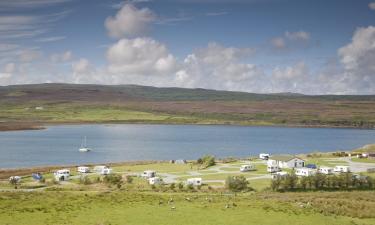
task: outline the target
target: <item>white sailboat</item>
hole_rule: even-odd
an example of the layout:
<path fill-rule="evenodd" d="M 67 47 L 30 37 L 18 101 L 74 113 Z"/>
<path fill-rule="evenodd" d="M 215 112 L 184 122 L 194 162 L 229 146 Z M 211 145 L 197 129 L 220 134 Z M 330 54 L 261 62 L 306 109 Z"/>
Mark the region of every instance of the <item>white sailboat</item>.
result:
<path fill-rule="evenodd" d="M 79 149 L 80 152 L 87 152 L 91 151 L 91 149 L 87 147 L 87 143 L 85 142 L 87 142 L 86 137 L 85 135 L 84 140 L 82 143 L 80 148 Z"/>

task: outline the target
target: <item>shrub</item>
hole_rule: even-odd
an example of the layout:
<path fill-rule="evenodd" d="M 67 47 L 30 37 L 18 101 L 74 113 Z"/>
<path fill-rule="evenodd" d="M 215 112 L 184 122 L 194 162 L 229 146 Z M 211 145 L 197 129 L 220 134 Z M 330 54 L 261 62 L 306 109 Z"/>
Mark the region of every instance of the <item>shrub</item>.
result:
<path fill-rule="evenodd" d="M 131 184 L 133 181 L 133 177 L 129 175 L 127 175 L 126 178 L 126 183 Z"/>
<path fill-rule="evenodd" d="M 240 191 L 244 191 L 249 189 L 248 186 L 249 183 L 244 176 L 228 176 L 225 183 L 225 186 L 228 190 L 236 192 Z"/>
<path fill-rule="evenodd" d="M 216 165 L 215 164 L 215 157 L 210 155 L 206 155 L 201 158 L 200 157 L 197 161 L 197 165 L 198 164 L 204 167 L 205 168 L 212 166 Z"/>
<path fill-rule="evenodd" d="M 88 185 L 92 183 L 89 177 L 85 176 L 81 176 L 79 181 L 81 184 Z"/>
<path fill-rule="evenodd" d="M 103 179 L 104 182 L 111 185 L 117 185 L 122 183 L 122 179 L 121 175 L 115 174 L 108 174 L 110 175 L 106 175 Z"/>
<path fill-rule="evenodd" d="M 170 189 L 173 190 L 175 190 L 175 186 L 176 188 L 175 183 L 171 183 L 170 185 Z"/>
<path fill-rule="evenodd" d="M 186 186 L 187 190 L 194 190 L 194 188 L 193 184 L 189 184 Z"/>
<path fill-rule="evenodd" d="M 178 189 L 181 190 L 182 190 L 184 186 L 183 187 L 183 183 L 180 182 L 178 185 Z"/>

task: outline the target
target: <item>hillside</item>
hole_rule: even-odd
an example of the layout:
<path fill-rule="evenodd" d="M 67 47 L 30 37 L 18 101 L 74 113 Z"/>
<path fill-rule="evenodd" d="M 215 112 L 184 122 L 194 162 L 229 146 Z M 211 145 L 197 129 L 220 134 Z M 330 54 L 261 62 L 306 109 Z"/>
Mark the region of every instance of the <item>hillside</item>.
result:
<path fill-rule="evenodd" d="M 33 85 L 20 85 L 0 87 L 0 126 L 3 130 L 35 128 L 40 125 L 54 123 L 151 123 L 174 124 L 220 124 L 314 126 L 347 127 L 374 128 L 375 124 L 375 95 L 356 96 L 344 95 L 331 95 L 311 96 L 291 93 L 269 94 L 261 94 L 200 89 L 168 88 L 159 88 L 146 86 L 128 85 L 112 85 L 44 84 L 37 84 Z"/>

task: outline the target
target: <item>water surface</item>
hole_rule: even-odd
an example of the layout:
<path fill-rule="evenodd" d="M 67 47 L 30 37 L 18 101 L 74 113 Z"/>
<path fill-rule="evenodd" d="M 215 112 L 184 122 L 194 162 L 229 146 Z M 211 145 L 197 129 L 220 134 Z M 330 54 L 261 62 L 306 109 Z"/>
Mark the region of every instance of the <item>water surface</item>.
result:
<path fill-rule="evenodd" d="M 212 154 L 218 157 L 234 156 L 239 157 L 254 155 L 264 152 L 273 154 L 286 153 L 290 154 L 297 153 L 306 153 L 314 151 L 325 151 L 348 150 L 371 143 L 375 143 L 375 130 L 334 128 L 297 128 L 275 127 L 263 127 L 184 125 L 74 125 L 52 126 L 45 130 L 0 132 L 0 168 L 9 168 L 48 165 L 57 165 L 112 162 L 135 160 L 195 159 L 205 154 Z M 88 146 L 94 150 L 88 153 L 78 152 L 83 136 L 87 136 Z"/>

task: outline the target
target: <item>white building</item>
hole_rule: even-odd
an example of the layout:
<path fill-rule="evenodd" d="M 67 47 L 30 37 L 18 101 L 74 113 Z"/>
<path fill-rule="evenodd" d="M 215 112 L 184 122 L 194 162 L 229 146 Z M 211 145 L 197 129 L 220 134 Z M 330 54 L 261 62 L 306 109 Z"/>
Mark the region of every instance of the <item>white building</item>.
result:
<path fill-rule="evenodd" d="M 242 165 L 240 168 L 240 172 L 244 172 L 256 170 L 255 166 L 251 164 L 247 165 Z"/>
<path fill-rule="evenodd" d="M 141 175 L 141 177 L 149 179 L 147 178 L 150 178 L 155 177 L 156 175 L 156 171 L 151 170 L 148 170 L 144 171 Z"/>
<path fill-rule="evenodd" d="M 333 173 L 333 171 L 334 173 L 333 168 L 329 167 L 320 167 L 318 170 L 318 172 L 324 174 L 328 175 Z"/>
<path fill-rule="evenodd" d="M 152 177 L 148 179 L 150 185 L 153 185 L 162 184 L 163 181 L 162 180 L 160 177 Z"/>
<path fill-rule="evenodd" d="M 298 168 L 295 170 L 295 174 L 298 176 L 310 176 L 315 175 L 317 171 L 316 169 L 306 168 Z"/>
<path fill-rule="evenodd" d="M 202 184 L 202 178 L 189 178 L 191 179 L 187 179 L 186 184 L 191 185 L 197 186 L 201 186 Z"/>
<path fill-rule="evenodd" d="M 338 165 L 340 166 L 335 166 L 334 171 L 334 172 L 343 173 L 350 172 L 350 167 L 348 166 Z"/>
<path fill-rule="evenodd" d="M 305 161 L 302 159 L 298 157 L 289 155 L 281 155 L 279 156 L 273 156 L 268 160 L 267 164 L 269 165 L 273 165 L 273 166 L 277 165 L 280 168 L 303 168 L 305 165 Z M 270 164 L 269 163 L 270 161 Z"/>
<path fill-rule="evenodd" d="M 270 154 L 266 153 L 260 153 L 259 156 L 260 159 L 264 160 L 268 160 L 270 156 Z"/>
<path fill-rule="evenodd" d="M 63 170 L 56 170 L 58 171 L 54 172 L 54 176 L 56 180 L 61 181 L 69 180 L 70 174 L 70 170 L 66 169 L 61 169 Z"/>
<path fill-rule="evenodd" d="M 82 173 L 89 173 L 90 172 L 90 168 L 85 166 L 81 166 L 77 167 L 77 172 Z"/>

